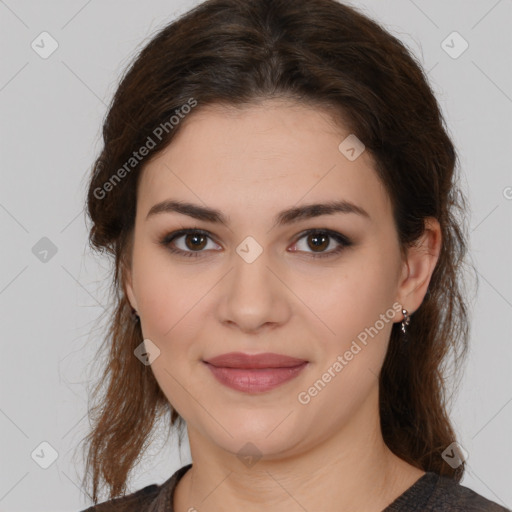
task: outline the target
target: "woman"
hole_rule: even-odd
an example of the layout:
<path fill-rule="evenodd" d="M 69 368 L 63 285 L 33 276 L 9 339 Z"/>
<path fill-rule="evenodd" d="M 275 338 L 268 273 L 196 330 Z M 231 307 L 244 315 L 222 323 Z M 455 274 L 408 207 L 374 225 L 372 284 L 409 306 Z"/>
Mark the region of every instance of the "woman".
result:
<path fill-rule="evenodd" d="M 109 332 L 109 359 L 97 391 L 106 386 L 94 410 L 94 427 L 87 439 L 93 501 L 97 504 L 101 482 L 109 486 L 109 501 L 88 509 L 153 511 L 288 510 L 307 511 L 507 510 L 459 484 L 464 472 L 464 450 L 459 446 L 445 407 L 441 365 L 450 353 L 461 362 L 467 350 L 468 318 L 461 282 L 467 234 L 457 211 L 465 212 L 465 201 L 457 187 L 455 149 L 445 130 L 440 109 L 418 63 L 397 39 L 354 9 L 331 0 L 212 0 L 204 2 L 159 32 L 141 52 L 120 83 L 104 125 L 104 148 L 94 167 L 89 188 L 90 242 L 95 249 L 108 251 L 115 259 L 113 283 L 115 309 Z M 186 425 L 193 461 L 162 483 L 125 496 L 127 476 L 146 446 L 157 419 L 181 429 Z"/>

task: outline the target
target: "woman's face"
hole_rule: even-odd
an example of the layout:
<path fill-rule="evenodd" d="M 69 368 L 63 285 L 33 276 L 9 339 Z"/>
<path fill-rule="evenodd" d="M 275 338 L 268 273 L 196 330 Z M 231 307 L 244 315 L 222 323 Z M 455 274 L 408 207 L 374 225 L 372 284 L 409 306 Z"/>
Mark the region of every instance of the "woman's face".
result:
<path fill-rule="evenodd" d="M 189 433 L 237 455 L 249 441 L 258 452 L 270 458 L 303 451 L 337 432 L 356 417 L 377 419 L 378 375 L 383 362 L 393 322 L 402 321 L 401 304 L 412 312 L 418 304 L 407 303 L 407 291 L 390 201 L 376 174 L 369 153 L 349 139 L 339 146 L 349 134 L 336 127 L 323 112 L 313 108 L 274 100 L 239 111 L 208 108 L 191 113 L 170 146 L 147 165 L 139 183 L 132 266 L 127 283 L 128 298 L 141 317 L 143 336 L 161 351 L 150 365 L 164 394 L 187 423 Z M 204 360 L 230 352 L 283 354 L 309 362 L 295 377 L 271 389 L 236 390 L 219 382 Z M 198 218 L 164 208 L 147 215 L 157 204 L 168 200 L 218 212 Z M 295 215 L 310 205 L 344 202 L 354 207 L 328 214 L 313 210 Z M 164 245 L 163 238 L 184 228 L 203 232 L 181 235 Z M 337 233 L 350 244 L 335 240 Z M 213 219 L 220 215 L 226 224 Z"/>

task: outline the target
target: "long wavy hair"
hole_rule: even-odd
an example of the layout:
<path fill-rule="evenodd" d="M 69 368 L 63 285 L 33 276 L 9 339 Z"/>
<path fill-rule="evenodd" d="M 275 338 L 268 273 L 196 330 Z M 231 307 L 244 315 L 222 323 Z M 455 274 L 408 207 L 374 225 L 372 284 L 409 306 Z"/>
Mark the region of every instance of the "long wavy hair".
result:
<path fill-rule="evenodd" d="M 88 183 L 87 214 L 92 222 L 88 239 L 92 249 L 111 256 L 110 307 L 107 311 L 107 331 L 99 352 L 105 350 L 100 377 L 89 397 L 90 433 L 82 440 L 87 456 L 83 485 L 90 483 L 92 499 L 98 503 L 98 492 L 106 483 L 110 499 L 125 494 L 128 476 L 149 444 L 157 422 L 166 417 L 166 425 L 183 433 L 184 421 L 164 396 L 151 370 L 134 356 L 134 350 L 143 340 L 140 324 L 132 321 L 132 310 L 126 296 L 125 271 L 130 265 L 136 207 L 137 180 L 144 166 L 173 140 L 186 121 L 186 105 L 196 101 L 195 111 L 211 103 L 244 107 L 269 98 L 288 98 L 323 110 L 361 140 L 376 162 L 375 170 L 390 197 L 402 254 L 423 235 L 427 216 L 438 219 L 442 232 L 442 249 L 424 300 L 409 324 L 407 349 L 403 348 L 399 322 L 393 325 L 389 347 L 379 378 L 380 391 L 379 408 L 384 441 L 395 454 L 413 466 L 461 481 L 465 463 L 455 468 L 445 462 L 441 454 L 456 438 L 449 416 L 450 400 L 446 384 L 449 356 L 453 357 L 450 377 L 457 376 L 467 352 L 469 330 L 468 306 L 462 273 L 467 249 L 466 200 L 457 183 L 458 157 L 424 70 L 404 44 L 361 12 L 333 0 L 207 0 L 164 27 L 139 51 L 124 73 L 110 105 L 103 126 L 103 147 L 93 166 Z M 149 145 L 149 136 L 153 144 L 147 157 L 133 160 L 134 151 Z M 455 380 L 449 386 L 452 391 L 461 383 Z M 178 115 L 181 122 L 169 120 Z"/>

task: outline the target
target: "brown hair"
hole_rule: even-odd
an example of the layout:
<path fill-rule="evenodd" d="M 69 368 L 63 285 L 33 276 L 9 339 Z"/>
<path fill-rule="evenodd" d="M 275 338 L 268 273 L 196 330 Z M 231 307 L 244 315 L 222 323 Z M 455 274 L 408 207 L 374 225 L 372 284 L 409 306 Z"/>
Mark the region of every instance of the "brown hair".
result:
<path fill-rule="evenodd" d="M 390 196 L 402 253 L 422 235 L 426 217 L 435 217 L 441 225 L 442 249 L 425 297 L 408 327 L 409 342 L 404 349 L 399 322 L 393 325 L 389 347 L 380 376 L 380 412 L 382 432 L 386 444 L 397 455 L 416 467 L 461 480 L 465 463 L 454 469 L 440 455 L 456 438 L 447 411 L 444 367 L 448 355 L 453 355 L 457 371 L 466 355 L 469 329 L 467 307 L 460 271 L 465 263 L 467 229 L 464 217 L 457 219 L 455 213 L 465 213 L 465 198 L 456 185 L 457 154 L 446 130 L 440 109 L 420 64 L 399 40 L 355 9 L 331 0 L 211 0 L 204 2 L 160 30 L 140 52 L 122 78 L 103 125 L 104 146 L 93 167 L 88 190 L 87 211 L 92 221 L 89 240 L 92 248 L 114 256 L 111 286 L 113 310 L 109 317 L 106 365 L 92 396 L 98 401 L 89 411 L 94 424 L 86 439 L 88 452 L 85 480 L 90 473 L 95 504 L 100 483 L 107 483 L 112 498 L 125 493 L 128 475 L 146 448 L 157 420 L 170 413 L 168 424 L 183 429 L 184 422 L 165 397 L 151 371 L 134 356 L 134 349 L 143 341 L 140 324 L 132 322 L 131 307 L 124 292 L 124 269 L 129 268 L 136 207 L 137 184 L 143 166 L 171 142 L 186 120 L 171 127 L 168 120 L 193 99 L 198 105 L 223 104 L 242 107 L 267 98 L 288 98 L 322 108 L 362 141 L 376 162 L 376 171 Z M 149 135 L 156 144 L 147 158 L 135 163 L 131 159 L 135 150 L 147 144 Z"/>

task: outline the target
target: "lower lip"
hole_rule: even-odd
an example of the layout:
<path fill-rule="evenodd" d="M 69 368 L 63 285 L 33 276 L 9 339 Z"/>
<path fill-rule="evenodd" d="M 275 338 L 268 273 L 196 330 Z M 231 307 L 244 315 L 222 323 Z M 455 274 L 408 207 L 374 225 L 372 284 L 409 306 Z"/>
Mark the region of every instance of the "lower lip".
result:
<path fill-rule="evenodd" d="M 287 368 L 246 369 L 218 367 L 205 363 L 217 380 L 222 384 L 235 390 L 250 393 L 265 392 L 273 389 L 298 376 L 305 368 L 308 364 L 308 361 L 298 366 Z"/>

